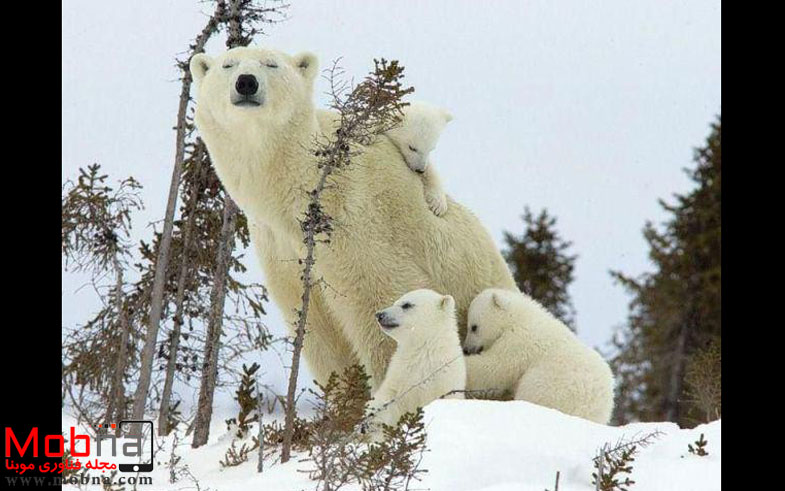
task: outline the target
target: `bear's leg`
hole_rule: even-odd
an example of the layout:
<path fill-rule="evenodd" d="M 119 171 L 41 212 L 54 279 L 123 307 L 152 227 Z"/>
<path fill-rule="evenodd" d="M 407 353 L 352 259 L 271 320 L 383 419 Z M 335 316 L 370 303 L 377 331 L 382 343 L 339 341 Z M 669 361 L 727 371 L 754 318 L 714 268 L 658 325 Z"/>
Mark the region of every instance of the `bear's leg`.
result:
<path fill-rule="evenodd" d="M 370 378 L 369 382 L 373 393 L 379 389 L 384 379 L 388 364 L 395 350 L 395 342 L 382 332 L 374 316 L 375 312 L 383 307 L 384 302 L 378 302 L 378 307 L 365 309 L 351 301 L 356 297 L 348 295 L 338 295 L 327 290 L 326 294 L 332 311 L 340 321 L 344 329 L 344 338 L 349 340 L 354 352 Z"/>
<path fill-rule="evenodd" d="M 448 204 L 446 195 L 442 187 L 440 178 L 430 162 L 429 163 L 422 175 L 422 179 L 424 188 L 424 196 L 430 210 L 437 216 L 442 216 L 447 210 Z"/>
<path fill-rule="evenodd" d="M 341 373 L 348 367 L 358 362 L 338 323 L 325 306 L 323 296 L 317 288 L 312 291 L 307 329 L 303 349 L 303 355 L 310 372 L 319 383 L 324 384 L 332 372 Z M 285 247 L 281 242 L 276 240 L 269 228 L 263 225 L 253 225 L 249 224 L 250 235 L 265 274 L 266 284 L 273 300 L 283 313 L 288 328 L 292 334 L 297 311 L 301 306 L 302 284 L 298 281 L 301 273 L 296 252 Z"/>
<path fill-rule="evenodd" d="M 310 372 L 320 384 L 325 384 L 331 373 L 335 372 L 340 375 L 349 367 L 360 363 L 345 338 L 338 322 L 333 318 L 324 304 L 322 293 L 314 289 L 311 294 L 308 322 L 303 348 L 303 355 Z M 289 326 L 294 326 L 295 318 L 293 314 Z"/>
<path fill-rule="evenodd" d="M 367 315 L 374 320 L 363 320 L 351 330 L 355 337 L 351 338 L 355 347 L 355 351 L 370 377 L 370 383 L 372 391 L 381 386 L 390 360 L 395 350 L 395 342 L 382 332 L 373 315 Z"/>
<path fill-rule="evenodd" d="M 516 374 L 520 371 L 502 365 L 503 358 L 496 357 L 496 351 L 492 349 L 481 353 L 464 357 L 466 368 L 466 382 L 467 398 L 502 400 L 511 400 L 511 392 L 517 381 Z"/>
<path fill-rule="evenodd" d="M 397 413 L 398 400 L 396 398 L 397 394 L 393 386 L 393 380 L 385 379 L 380 386 L 374 393 L 368 405 L 368 411 L 372 418 L 373 424 L 382 423 L 392 425 L 396 423 L 399 416 Z"/>

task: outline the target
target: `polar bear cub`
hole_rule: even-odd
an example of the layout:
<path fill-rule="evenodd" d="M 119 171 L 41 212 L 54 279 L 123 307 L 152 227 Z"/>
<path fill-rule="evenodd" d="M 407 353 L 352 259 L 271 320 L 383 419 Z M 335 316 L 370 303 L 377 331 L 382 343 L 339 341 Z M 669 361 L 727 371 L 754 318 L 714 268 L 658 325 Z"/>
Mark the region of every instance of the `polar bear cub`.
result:
<path fill-rule="evenodd" d="M 410 169 L 421 174 L 423 183 L 426 202 L 433 213 L 439 217 L 447 211 L 447 200 L 438 175 L 430 161 L 429 157 L 447 123 L 452 120 L 452 115 L 446 110 L 424 102 L 413 102 L 403 108 L 403 118 L 400 125 L 385 132 L 399 150 Z"/>
<path fill-rule="evenodd" d="M 609 366 L 596 351 L 582 344 L 569 329 L 536 301 L 523 293 L 497 289 L 486 289 L 471 302 L 468 313 L 468 327 L 464 342 L 467 370 L 467 390 L 489 391 L 497 389 L 511 392 L 515 399 L 524 400 L 603 424 L 608 423 L 613 407 L 614 380 Z"/>
<path fill-rule="evenodd" d="M 377 320 L 383 332 L 395 340 L 397 347 L 388 366 L 383 382 L 373 396 L 369 406 L 373 422 L 395 425 L 403 414 L 414 411 L 441 397 L 462 399 L 466 378 L 466 367 L 458 333 L 454 298 L 449 295 L 442 295 L 429 289 L 419 289 L 405 294 L 391 306 L 376 313 Z"/>

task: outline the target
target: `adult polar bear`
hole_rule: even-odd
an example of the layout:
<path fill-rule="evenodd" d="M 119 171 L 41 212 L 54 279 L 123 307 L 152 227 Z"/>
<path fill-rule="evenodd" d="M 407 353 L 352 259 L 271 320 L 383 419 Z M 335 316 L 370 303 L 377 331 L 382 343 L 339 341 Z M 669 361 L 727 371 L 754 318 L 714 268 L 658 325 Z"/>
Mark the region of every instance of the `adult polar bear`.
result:
<path fill-rule="evenodd" d="M 462 336 L 469 304 L 480 291 L 490 287 L 516 289 L 513 278 L 488 233 L 472 213 L 452 200 L 444 217 L 435 217 L 426 205 L 419 176 L 410 170 L 389 138 L 382 135 L 353 159 L 353 164 L 334 177 L 335 188 L 324 194 L 323 207 L 335 222 L 330 244 L 319 244 L 316 251 L 315 275 L 330 285 L 313 292 L 303 356 L 318 382 L 324 382 L 332 371 L 340 371 L 359 360 L 369 373 L 373 390 L 380 385 L 395 345 L 376 325 L 374 314 L 410 290 L 426 288 L 454 296 Z M 301 302 L 302 289 L 297 258 L 305 257 L 300 222 L 307 205 L 306 191 L 314 187 L 319 174 L 311 150 L 317 136 L 334 134 L 335 118 L 330 112 L 314 109 L 313 86 L 318 69 L 316 56 L 307 53 L 293 56 L 274 50 L 236 47 L 213 58 L 201 53 L 191 60 L 191 71 L 198 88 L 195 120 L 222 183 L 250 221 L 252 238 L 263 268 L 271 296 L 291 322 Z"/>

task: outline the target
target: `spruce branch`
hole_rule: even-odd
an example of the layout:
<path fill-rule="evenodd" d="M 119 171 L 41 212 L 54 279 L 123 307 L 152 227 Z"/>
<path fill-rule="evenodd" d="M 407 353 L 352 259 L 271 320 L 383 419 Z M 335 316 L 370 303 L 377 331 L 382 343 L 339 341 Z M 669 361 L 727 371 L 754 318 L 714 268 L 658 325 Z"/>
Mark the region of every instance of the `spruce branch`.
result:
<path fill-rule="evenodd" d="M 705 456 L 709 455 L 706 449 L 708 442 L 704 437 L 704 433 L 701 433 L 699 439 L 694 442 L 694 447 L 693 444 L 688 444 L 688 452 L 698 456 Z"/>
<path fill-rule="evenodd" d="M 631 479 L 632 465 L 639 448 L 645 448 L 651 444 L 663 434 L 658 430 L 640 437 L 634 436 L 630 439 L 621 438 L 614 444 L 606 443 L 598 450 L 596 455 L 593 459 L 593 464 L 596 471 L 592 473 L 592 483 L 597 491 L 626 491 L 636 482 Z"/>

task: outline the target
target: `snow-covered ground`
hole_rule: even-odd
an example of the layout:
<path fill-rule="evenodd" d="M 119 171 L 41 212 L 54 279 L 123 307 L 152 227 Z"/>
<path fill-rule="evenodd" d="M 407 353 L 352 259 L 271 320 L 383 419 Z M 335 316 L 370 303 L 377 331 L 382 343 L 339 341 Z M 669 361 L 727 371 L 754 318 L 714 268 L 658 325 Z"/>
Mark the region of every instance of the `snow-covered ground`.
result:
<path fill-rule="evenodd" d="M 651 445 L 640 449 L 633 464 L 631 491 L 720 491 L 721 421 L 716 421 L 687 431 L 671 423 L 640 423 L 617 427 L 600 425 L 521 401 L 502 402 L 486 401 L 439 400 L 429 405 L 425 413 L 428 449 L 421 466 L 428 471 L 414 488 L 436 491 L 553 491 L 556 472 L 560 472 L 559 491 L 591 491 L 592 458 L 604 443 L 639 437 L 658 430 L 661 434 Z M 315 485 L 303 471 L 311 465 L 300 456 L 283 465 L 269 460 L 262 475 L 256 472 L 256 455 L 240 466 L 223 469 L 219 464 L 231 442 L 222 418 L 215 417 L 209 444 L 196 450 L 190 448 L 190 438 L 182 440 L 177 452 L 199 482 L 201 488 L 221 491 L 272 490 L 293 491 L 314 489 Z M 188 479 L 169 484 L 169 470 L 166 466 L 172 446 L 172 438 L 156 440 L 156 448 L 162 448 L 155 456 L 156 467 L 151 474 L 153 485 L 139 485 L 137 489 L 174 490 L 197 489 Z M 709 455 L 701 457 L 688 452 L 688 444 L 695 442 L 703 432 Z M 64 414 L 63 427 L 66 435 L 74 420 Z"/>

